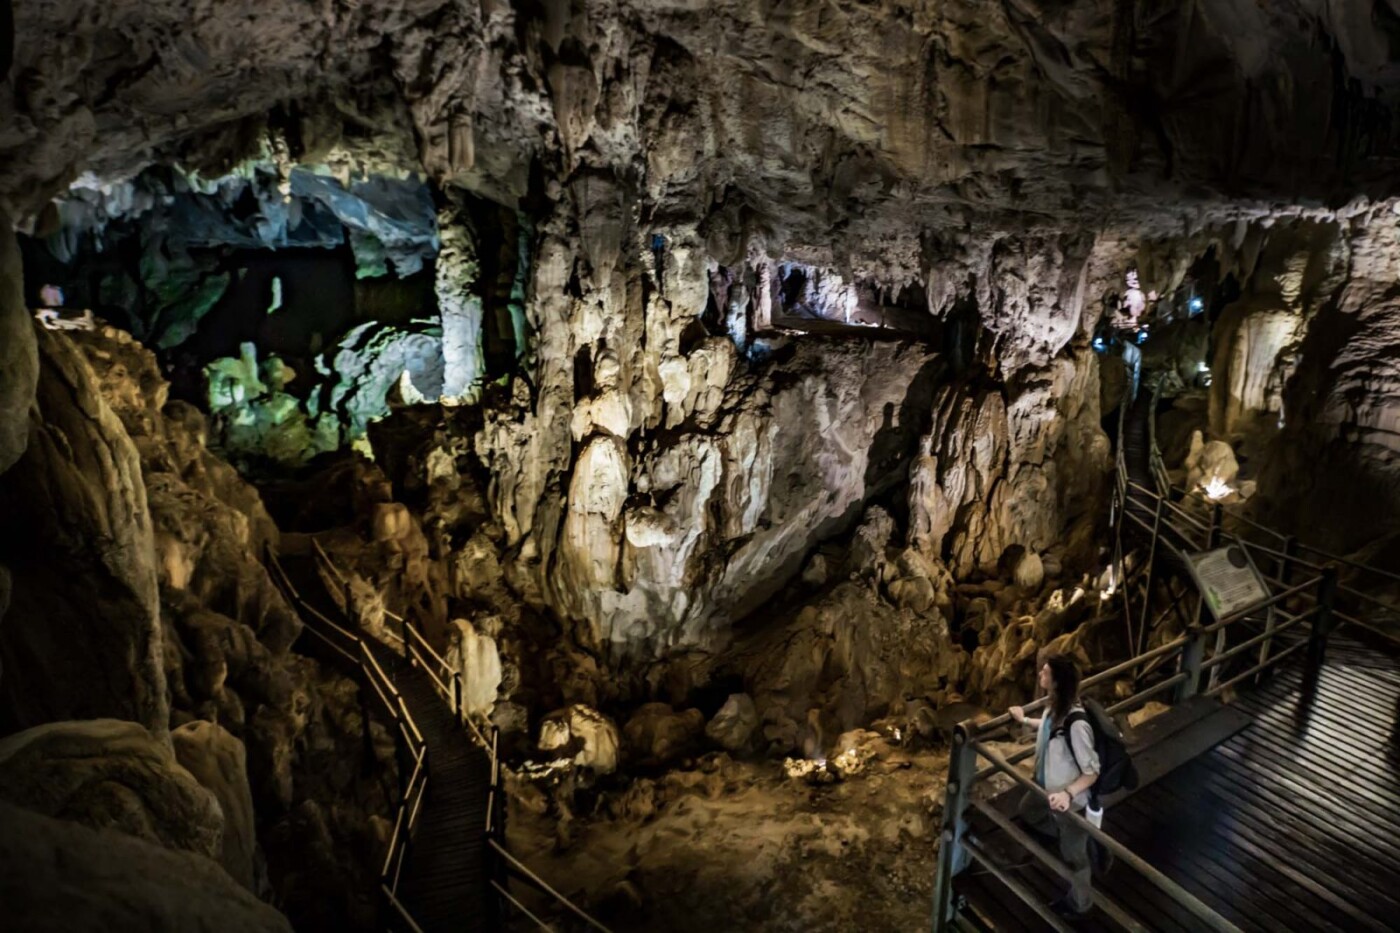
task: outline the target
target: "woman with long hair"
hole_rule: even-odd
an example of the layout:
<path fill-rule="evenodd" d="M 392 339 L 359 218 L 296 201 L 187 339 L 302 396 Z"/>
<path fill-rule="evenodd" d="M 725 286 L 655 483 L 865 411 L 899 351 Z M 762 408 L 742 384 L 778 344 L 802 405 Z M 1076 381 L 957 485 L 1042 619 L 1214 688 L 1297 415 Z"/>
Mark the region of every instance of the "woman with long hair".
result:
<path fill-rule="evenodd" d="M 1092 909 L 1091 870 L 1087 833 L 1070 816 L 1071 811 L 1082 814 L 1089 800 L 1089 791 L 1097 779 L 1100 768 L 1092 728 L 1079 701 L 1080 672 L 1074 659 L 1060 653 L 1045 657 L 1038 672 L 1037 686 L 1048 695 L 1048 711 L 1040 719 L 1027 717 L 1022 707 L 1012 706 L 1009 712 L 1016 721 L 1037 728 L 1035 781 L 1047 794 L 1028 790 L 1019 805 L 1019 815 L 1033 831 L 1058 841 L 1060 856 L 1074 873 L 1069 893 L 1051 905 L 1061 916 L 1083 916 Z"/>

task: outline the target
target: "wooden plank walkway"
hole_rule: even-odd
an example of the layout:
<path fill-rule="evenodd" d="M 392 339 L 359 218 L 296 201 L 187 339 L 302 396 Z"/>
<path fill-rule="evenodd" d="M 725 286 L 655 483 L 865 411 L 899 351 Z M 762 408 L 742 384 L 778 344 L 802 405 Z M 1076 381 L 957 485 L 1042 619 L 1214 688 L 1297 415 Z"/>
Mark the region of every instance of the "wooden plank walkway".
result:
<path fill-rule="evenodd" d="M 428 785 L 397 895 L 424 933 L 476 931 L 495 929 L 489 901 L 485 823 L 490 787 L 489 755 L 474 742 L 435 689 L 429 674 L 371 636 L 363 640 L 400 693 L 428 748 Z M 310 556 L 283 555 L 281 563 L 304 600 L 321 613 L 343 625 L 343 614 L 328 595 Z"/>
<path fill-rule="evenodd" d="M 1335 633 L 1316 683 L 1308 685 L 1302 662 L 1286 663 L 1267 683 L 1240 695 L 1231 707 L 1249 715 L 1253 724 L 1106 811 L 1105 828 L 1128 847 L 1228 919 L 1247 931 L 1308 930 L 1394 930 L 1400 921 L 1400 661 L 1393 650 L 1383 651 Z M 1130 868 L 1119 864 L 1097 886 L 1153 930 L 1198 930 L 1199 924 Z M 998 930 L 1041 930 L 1047 927 L 995 879 L 973 866 L 957 883 L 983 921 Z M 1062 885 L 1026 853 L 1015 854 L 1016 875 L 1049 902 L 1059 895 Z M 1087 930 L 1116 929 L 1100 912 L 1076 925 Z"/>
<path fill-rule="evenodd" d="M 399 690 L 428 748 L 429 781 L 425 800 L 400 887 L 400 899 L 424 932 L 492 930 L 487 891 L 485 822 L 490 786 L 489 756 L 471 740 L 444 700 L 438 695 L 427 673 L 384 645 L 369 640 L 381 665 Z"/>

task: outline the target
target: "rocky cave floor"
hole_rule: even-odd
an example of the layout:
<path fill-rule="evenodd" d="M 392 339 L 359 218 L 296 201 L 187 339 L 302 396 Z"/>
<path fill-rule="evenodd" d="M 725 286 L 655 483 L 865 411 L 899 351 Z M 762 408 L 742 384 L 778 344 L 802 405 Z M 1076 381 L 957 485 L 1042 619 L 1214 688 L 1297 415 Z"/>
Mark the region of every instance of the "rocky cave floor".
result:
<path fill-rule="evenodd" d="M 780 761 L 737 761 L 720 752 L 653 778 L 638 778 L 626 789 L 598 796 L 590 810 L 563 822 L 531 811 L 525 801 L 511 812 L 511 842 L 538 871 L 570 889 L 587 892 L 609 924 L 619 930 L 711 931 L 718 929 L 817 931 L 919 929 L 928 923 L 937 846 L 937 820 L 946 779 L 947 755 L 939 751 L 905 752 L 883 743 L 861 773 L 828 785 L 788 777 Z"/>

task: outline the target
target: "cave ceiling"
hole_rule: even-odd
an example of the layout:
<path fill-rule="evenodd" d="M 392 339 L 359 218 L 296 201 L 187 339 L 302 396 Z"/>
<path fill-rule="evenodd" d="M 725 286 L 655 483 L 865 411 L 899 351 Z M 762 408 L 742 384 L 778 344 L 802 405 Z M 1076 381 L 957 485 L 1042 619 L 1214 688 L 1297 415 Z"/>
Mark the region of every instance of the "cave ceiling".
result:
<path fill-rule="evenodd" d="M 619 180 L 645 222 L 700 221 L 712 255 L 722 259 L 756 236 L 776 249 L 848 255 L 909 249 L 925 230 L 973 225 L 1066 228 L 1083 223 L 1178 225 L 1183 214 L 1220 215 L 1227 205 L 1300 204 L 1324 208 L 1395 195 L 1400 142 L 1393 130 L 1399 78 L 1399 0 L 1181 0 L 1173 2 L 919 0 L 711 2 L 672 0 L 278 2 L 26 0 L 14 4 L 17 40 L 7 93 L 0 95 L 0 205 L 32 221 L 44 203 L 85 171 L 100 180 L 119 179 L 160 160 L 215 174 L 250 154 L 270 122 L 289 142 L 288 160 L 316 161 L 335 149 L 367 169 L 416 170 L 508 205 L 560 198 L 563 183 L 591 173 Z"/>

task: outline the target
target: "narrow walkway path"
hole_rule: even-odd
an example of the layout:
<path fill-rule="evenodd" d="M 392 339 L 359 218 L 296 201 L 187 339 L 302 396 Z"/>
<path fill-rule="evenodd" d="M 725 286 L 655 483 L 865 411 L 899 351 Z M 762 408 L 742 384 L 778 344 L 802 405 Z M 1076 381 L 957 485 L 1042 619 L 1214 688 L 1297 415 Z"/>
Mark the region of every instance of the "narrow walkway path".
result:
<path fill-rule="evenodd" d="M 1243 930 L 1264 933 L 1280 930 L 1393 930 L 1400 907 L 1400 710 L 1400 658 L 1334 633 L 1317 683 L 1308 685 L 1302 659 L 1283 664 L 1263 686 L 1242 693 L 1231 707 L 1251 716 L 1252 724 L 1106 811 L 1105 830 Z M 1118 865 L 1096 885 L 1154 930 L 1193 931 L 1200 923 L 1129 866 Z M 959 885 L 981 915 L 998 930 L 1043 930 L 1045 925 L 995 879 L 975 871 Z M 1008 850 L 1008 859 L 1024 863 L 1013 873 L 1049 902 L 1060 894 L 1062 884 L 1022 851 Z M 1117 930 L 1098 912 L 1076 929 Z"/>
<path fill-rule="evenodd" d="M 490 770 L 488 754 L 473 743 L 444 700 L 436 692 L 428 674 L 386 646 L 370 640 L 374 655 L 400 692 L 427 745 L 429 774 L 426 797 L 400 888 L 400 899 L 424 932 L 490 930 L 490 914 L 487 893 L 485 822 L 490 786 Z"/>
<path fill-rule="evenodd" d="M 489 755 L 474 743 L 435 688 L 428 673 L 406 660 L 400 653 L 366 635 L 363 640 L 399 692 L 427 747 L 428 782 L 422 809 L 400 883 L 399 899 L 424 933 L 455 933 L 493 929 L 488 890 L 485 825 L 490 787 Z M 325 589 L 312 557 L 285 555 L 280 559 L 285 571 L 306 602 L 329 619 L 342 621 L 345 617 Z"/>

